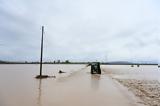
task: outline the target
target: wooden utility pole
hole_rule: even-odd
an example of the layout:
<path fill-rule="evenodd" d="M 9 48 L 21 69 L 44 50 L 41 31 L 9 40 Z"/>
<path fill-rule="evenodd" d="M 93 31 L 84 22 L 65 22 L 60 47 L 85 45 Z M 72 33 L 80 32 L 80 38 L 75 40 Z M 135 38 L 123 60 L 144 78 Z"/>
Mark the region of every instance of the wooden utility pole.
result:
<path fill-rule="evenodd" d="M 41 45 L 41 51 L 40 64 L 40 78 L 42 75 L 42 70 L 43 58 L 43 40 L 44 30 L 44 26 L 42 26 L 42 32 Z"/>

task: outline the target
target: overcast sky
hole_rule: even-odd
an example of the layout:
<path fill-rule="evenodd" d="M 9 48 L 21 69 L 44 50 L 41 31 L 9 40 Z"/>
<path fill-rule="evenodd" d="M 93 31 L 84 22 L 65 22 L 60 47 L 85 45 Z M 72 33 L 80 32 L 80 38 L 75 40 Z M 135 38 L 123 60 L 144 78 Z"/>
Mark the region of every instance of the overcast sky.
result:
<path fill-rule="evenodd" d="M 44 60 L 55 60 L 59 59 L 64 60 L 68 59 L 74 61 L 93 61 L 97 60 L 99 61 L 116 60 L 145 61 L 160 61 L 160 0 L 0 0 L 0 60 L 7 60 L 26 61 L 39 60 L 40 54 L 41 25 L 45 25 L 44 45 Z"/>

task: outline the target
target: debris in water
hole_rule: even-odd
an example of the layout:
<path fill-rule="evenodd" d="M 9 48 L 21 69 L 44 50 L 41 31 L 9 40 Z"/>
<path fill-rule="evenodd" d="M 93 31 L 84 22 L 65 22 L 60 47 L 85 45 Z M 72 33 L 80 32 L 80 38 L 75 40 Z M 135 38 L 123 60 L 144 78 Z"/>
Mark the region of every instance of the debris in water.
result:
<path fill-rule="evenodd" d="M 35 78 L 39 79 L 48 78 L 50 76 L 46 75 L 37 75 Z"/>
<path fill-rule="evenodd" d="M 60 75 L 62 73 L 67 73 L 60 70 L 59 71 Z"/>
<path fill-rule="evenodd" d="M 55 74 L 54 76 L 42 75 L 40 75 L 42 76 L 38 75 L 34 78 L 40 79 L 51 78 L 56 78 Z"/>

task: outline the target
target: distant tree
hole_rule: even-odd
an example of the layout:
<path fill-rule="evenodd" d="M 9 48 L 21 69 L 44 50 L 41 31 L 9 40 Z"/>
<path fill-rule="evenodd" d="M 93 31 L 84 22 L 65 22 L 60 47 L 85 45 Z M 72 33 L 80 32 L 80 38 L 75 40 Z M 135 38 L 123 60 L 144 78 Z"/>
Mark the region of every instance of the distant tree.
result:
<path fill-rule="evenodd" d="M 59 59 L 57 63 L 60 63 L 61 61 Z"/>
<path fill-rule="evenodd" d="M 66 60 L 65 63 L 70 63 L 69 60 Z"/>

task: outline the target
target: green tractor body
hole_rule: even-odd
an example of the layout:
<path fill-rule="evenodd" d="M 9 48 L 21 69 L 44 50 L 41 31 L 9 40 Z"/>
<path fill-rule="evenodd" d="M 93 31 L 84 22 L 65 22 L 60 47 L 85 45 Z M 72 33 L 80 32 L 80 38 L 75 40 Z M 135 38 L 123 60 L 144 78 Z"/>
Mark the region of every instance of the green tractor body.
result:
<path fill-rule="evenodd" d="M 95 62 L 90 64 L 91 66 L 91 74 L 101 74 L 100 62 L 99 64 L 99 62 Z"/>

